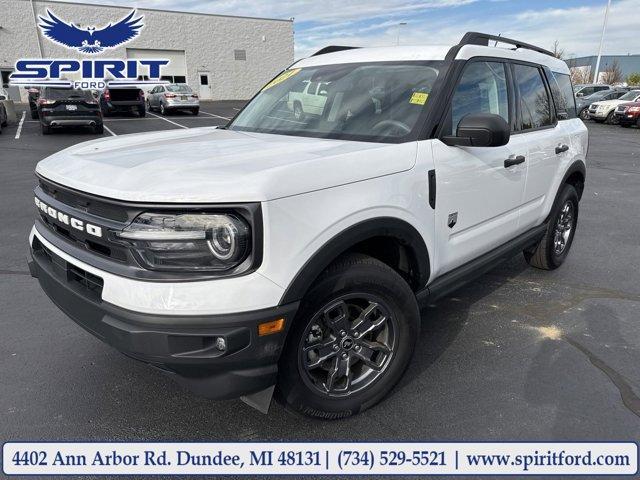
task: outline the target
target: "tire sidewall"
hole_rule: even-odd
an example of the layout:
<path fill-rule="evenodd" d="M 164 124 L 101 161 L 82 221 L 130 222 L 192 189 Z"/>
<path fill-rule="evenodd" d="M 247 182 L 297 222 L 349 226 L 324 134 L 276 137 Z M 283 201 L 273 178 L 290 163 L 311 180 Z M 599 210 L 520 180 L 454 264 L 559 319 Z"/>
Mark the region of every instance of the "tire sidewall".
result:
<path fill-rule="evenodd" d="M 351 416 L 375 404 L 383 398 L 401 377 L 412 355 L 419 329 L 419 313 L 414 294 L 404 280 L 392 270 L 372 268 L 367 264 L 354 264 L 346 271 L 324 277 L 312 287 L 306 296 L 295 319 L 280 362 L 278 389 L 278 397 L 296 412 L 323 419 L 336 419 Z M 381 299 L 396 319 L 397 334 L 395 351 L 386 371 L 364 390 L 345 397 L 332 398 L 321 394 L 305 383 L 300 365 L 300 350 L 303 335 L 312 319 L 318 310 L 334 299 L 347 293 L 368 293 Z M 398 278 L 393 278 L 390 273 Z"/>
<path fill-rule="evenodd" d="M 548 233 L 546 241 L 548 242 L 546 250 L 549 264 L 555 268 L 559 267 L 566 259 L 571 248 L 578 224 L 579 204 L 578 194 L 572 185 L 565 185 L 554 207 L 553 213 L 550 219 L 548 227 Z M 571 232 L 564 250 L 560 255 L 555 254 L 554 243 L 554 231 L 557 220 L 563 207 L 567 201 L 571 201 L 573 205 L 573 224 Z"/>

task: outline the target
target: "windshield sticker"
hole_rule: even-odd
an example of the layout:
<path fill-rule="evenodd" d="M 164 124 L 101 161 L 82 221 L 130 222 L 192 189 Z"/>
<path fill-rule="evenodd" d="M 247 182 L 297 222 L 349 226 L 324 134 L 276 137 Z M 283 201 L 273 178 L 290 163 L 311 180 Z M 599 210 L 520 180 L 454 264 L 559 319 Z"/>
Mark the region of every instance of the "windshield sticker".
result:
<path fill-rule="evenodd" d="M 299 67 L 298 69 L 287 70 L 267 84 L 267 85 L 263 87 L 262 91 L 266 90 L 292 77 L 301 71 Z"/>
<path fill-rule="evenodd" d="M 411 97 L 409 103 L 419 105 L 425 105 L 429 95 L 428 93 L 416 92 L 414 92 Z"/>

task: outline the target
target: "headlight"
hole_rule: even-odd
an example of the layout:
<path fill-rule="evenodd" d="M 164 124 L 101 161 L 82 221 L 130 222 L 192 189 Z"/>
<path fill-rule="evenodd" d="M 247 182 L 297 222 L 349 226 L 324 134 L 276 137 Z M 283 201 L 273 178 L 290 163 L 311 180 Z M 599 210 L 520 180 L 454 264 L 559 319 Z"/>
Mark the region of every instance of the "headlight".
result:
<path fill-rule="evenodd" d="M 154 270 L 206 271 L 215 272 L 227 271 L 239 266 L 248 256 L 251 248 L 251 233 L 249 225 L 239 216 L 232 214 L 185 214 L 143 213 L 122 231 L 115 233 L 116 237 L 130 246 L 137 259 L 147 268 Z"/>

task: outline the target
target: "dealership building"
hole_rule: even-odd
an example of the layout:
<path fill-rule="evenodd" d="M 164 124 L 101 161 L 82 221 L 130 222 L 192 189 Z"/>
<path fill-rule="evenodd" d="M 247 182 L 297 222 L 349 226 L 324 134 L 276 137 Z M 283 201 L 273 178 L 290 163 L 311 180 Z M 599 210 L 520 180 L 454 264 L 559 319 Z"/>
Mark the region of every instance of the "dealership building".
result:
<path fill-rule="evenodd" d="M 41 34 L 39 15 L 46 18 L 48 9 L 59 19 L 82 29 L 93 26 L 98 30 L 127 16 L 134 7 L 122 7 L 75 3 L 34 0 L 0 0 L 0 71 L 3 85 L 14 100 L 26 100 L 25 88 L 8 87 L 9 77 L 17 59 L 167 59 L 171 62 L 162 69 L 163 79 L 178 83 L 186 82 L 204 99 L 248 99 L 272 77 L 292 63 L 294 58 L 293 20 L 257 18 L 143 9 L 137 9 L 137 16 L 142 16 L 144 26 L 136 38 L 120 46 L 95 54 L 84 54 L 75 49 L 56 43 Z"/>

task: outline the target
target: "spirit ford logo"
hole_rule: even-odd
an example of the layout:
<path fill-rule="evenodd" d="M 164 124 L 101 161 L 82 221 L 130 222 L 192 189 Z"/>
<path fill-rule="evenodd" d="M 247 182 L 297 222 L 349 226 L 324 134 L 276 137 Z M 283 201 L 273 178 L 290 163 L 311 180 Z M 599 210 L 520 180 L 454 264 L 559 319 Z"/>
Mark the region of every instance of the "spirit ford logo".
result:
<path fill-rule="evenodd" d="M 118 59 L 88 59 L 80 60 L 59 58 L 45 59 L 21 59 L 16 62 L 14 71 L 10 77 L 10 85 L 15 86 L 67 87 L 102 90 L 108 86 L 136 86 L 142 84 L 169 83 L 161 80 L 161 68 L 171 62 L 165 59 L 122 60 Z M 126 44 L 139 36 L 144 27 L 143 16 L 137 16 L 135 9 L 115 23 L 110 23 L 101 27 L 87 26 L 82 28 L 57 16 L 51 11 L 47 9 L 47 15 L 39 17 L 39 26 L 44 37 L 55 43 L 86 55 L 94 55 Z M 63 78 L 68 74 L 75 79 Z M 150 80 L 137 80 L 146 77 Z"/>
<path fill-rule="evenodd" d="M 79 219 L 75 218 L 48 205 L 43 202 L 38 198 L 34 196 L 35 205 L 43 212 L 52 218 L 63 224 L 68 225 L 77 230 L 82 231 L 97 237 L 102 237 L 102 228 L 98 226 L 85 222 Z"/>

